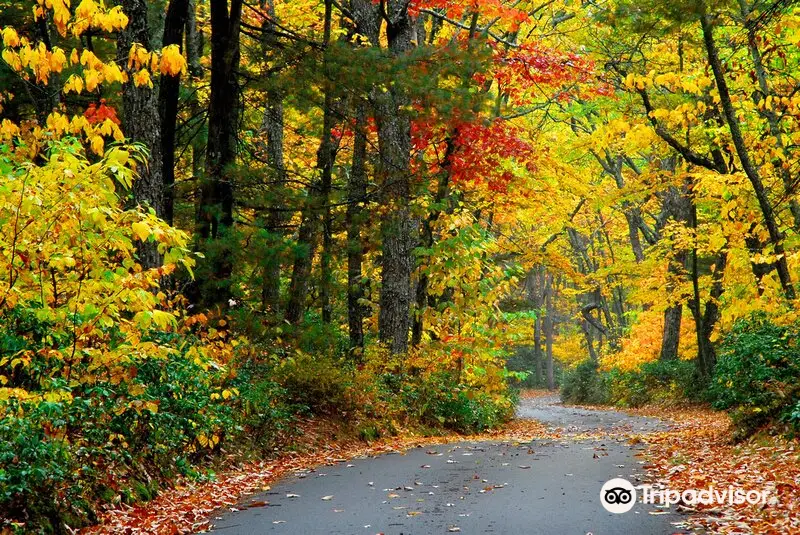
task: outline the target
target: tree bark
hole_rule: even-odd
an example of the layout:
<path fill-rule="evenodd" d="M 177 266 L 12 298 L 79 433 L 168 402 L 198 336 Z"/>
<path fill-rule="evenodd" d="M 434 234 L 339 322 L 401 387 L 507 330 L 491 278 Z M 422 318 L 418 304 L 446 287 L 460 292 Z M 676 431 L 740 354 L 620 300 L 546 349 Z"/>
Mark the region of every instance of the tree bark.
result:
<path fill-rule="evenodd" d="M 534 351 L 535 367 L 534 374 L 535 383 L 538 387 L 543 384 L 543 364 L 542 339 L 542 320 L 540 311 L 538 311 L 534 321 Z"/>
<path fill-rule="evenodd" d="M 687 189 L 670 186 L 666 191 L 660 194 L 662 202 L 662 211 L 658 226 L 659 233 L 670 219 L 680 222 L 690 223 L 691 219 L 692 202 Z M 664 322 L 660 355 L 660 360 L 677 360 L 680 340 L 680 330 L 683 312 L 683 296 L 679 296 L 676 303 L 668 307 L 664 313 Z M 672 254 L 668 261 L 668 271 L 667 282 L 665 286 L 667 294 L 671 295 L 675 290 L 675 282 L 671 279 L 678 279 L 684 276 L 687 257 L 686 251 L 677 251 Z M 662 168 L 670 172 L 674 172 L 674 161 L 669 160 L 662 163 Z"/>
<path fill-rule="evenodd" d="M 771 204 L 760 174 L 751 159 L 742 134 L 739 121 L 734 108 L 713 34 L 713 23 L 710 15 L 705 13 L 700 17 L 703 36 L 708 59 L 713 72 L 725 118 L 740 162 L 745 173 L 750 181 L 759 204 L 774 252 L 777 257 L 776 268 L 784 294 L 790 301 L 796 297 L 783 245 L 783 234 L 780 230 Z"/>
<path fill-rule="evenodd" d="M 396 84 L 391 84 L 388 90 L 379 95 L 378 133 L 384 196 L 383 200 L 388 212 L 381 225 L 382 244 L 380 309 L 378 322 L 380 340 L 388 345 L 391 352 L 397 354 L 407 352 L 411 323 L 411 279 L 413 264 L 414 233 L 416 226 L 409 209 L 412 196 L 410 174 L 411 140 L 411 121 L 405 110 L 409 104 L 409 99 Z M 408 2 L 403 0 L 387 0 L 385 4 L 386 10 L 388 47 L 392 58 L 397 59 L 407 54 L 412 48 L 413 23 L 408 13 Z"/>
<path fill-rule="evenodd" d="M 662 339 L 660 356 L 660 360 L 677 360 L 680 338 L 680 331 L 683 306 L 679 304 L 667 308 L 664 313 L 664 325 L 662 335 Z"/>
<path fill-rule="evenodd" d="M 330 199 L 332 188 L 332 176 L 336 153 L 332 132 L 334 125 L 334 104 L 333 85 L 327 77 L 327 49 L 322 67 L 324 78 L 325 92 L 323 111 L 323 138 L 319 149 L 321 153 L 318 157 L 321 166 L 322 224 L 322 251 L 320 261 L 320 294 L 321 318 L 324 323 L 330 323 L 332 318 L 332 308 L 331 297 L 333 277 L 331 265 L 333 251 L 332 226 Z M 325 0 L 325 12 L 323 41 L 326 48 L 330 46 L 332 19 L 332 0 Z"/>
<path fill-rule="evenodd" d="M 545 287 L 544 291 L 545 303 L 545 315 L 543 323 L 543 329 L 545 337 L 546 355 L 547 388 L 551 391 L 555 389 L 553 353 L 554 331 L 553 280 L 552 275 L 545 273 Z"/>
<path fill-rule="evenodd" d="M 173 224 L 174 220 L 175 149 L 175 139 L 177 122 L 179 95 L 181 83 L 180 76 L 163 75 L 160 80 L 159 93 L 159 111 L 161 122 L 161 143 L 163 187 L 163 218 L 168 224 Z M 178 45 L 182 50 L 184 29 L 187 23 L 189 6 L 189 0 L 171 0 L 168 5 L 164 25 L 163 46 Z"/>
<path fill-rule="evenodd" d="M 322 132 L 317 155 L 317 169 L 320 177 L 308 188 L 298 238 L 299 252 L 294 261 L 286 311 L 286 320 L 293 324 L 299 323 L 305 311 L 308 294 L 308 284 L 312 269 L 314 256 L 320 241 L 319 232 L 322 223 L 324 245 L 330 249 L 330 240 L 324 236 L 327 231 L 328 206 L 332 183 L 332 173 L 335 155 L 335 148 L 332 137 L 332 132 L 335 122 L 334 116 L 332 86 L 325 80 L 324 87 L 323 120 Z M 320 289 L 323 321 L 330 322 L 330 270 L 329 257 L 322 260 L 321 270 L 322 272 Z M 330 38 L 331 18 L 331 1 L 326 0 L 325 33 L 324 40 L 326 47 Z M 324 58 L 322 68 L 324 73 L 327 62 Z M 330 252 L 323 250 L 323 258 Z"/>
<path fill-rule="evenodd" d="M 123 84 L 122 95 L 123 108 L 122 119 L 122 129 L 128 140 L 141 143 L 148 149 L 147 164 L 137 169 L 138 176 L 134 181 L 132 189 L 132 205 L 150 206 L 160 218 L 164 216 L 164 187 L 162 161 L 161 123 L 159 112 L 157 89 L 146 86 L 137 87 L 133 82 Z M 145 0 L 123 0 L 121 6 L 130 23 L 119 33 L 117 41 L 117 61 L 127 68 L 129 52 L 135 42 L 151 51 L 150 35 L 148 27 L 148 8 Z M 144 269 L 158 267 L 162 261 L 154 241 L 138 243 L 137 250 L 140 263 Z"/>
<path fill-rule="evenodd" d="M 745 20 L 744 24 L 747 29 L 748 37 L 748 48 L 754 66 L 754 70 L 761 94 L 761 98 L 765 98 L 771 94 L 770 88 L 763 62 L 762 55 L 757 43 L 756 26 L 748 20 L 753 8 L 744 0 L 739 0 L 740 10 Z M 788 168 L 779 157 L 772 161 L 774 167 L 778 170 L 784 186 L 784 193 L 789 200 L 790 209 L 793 219 L 795 231 L 800 231 L 800 204 L 794 197 L 796 188 L 796 184 Z M 761 113 L 767 120 L 770 133 L 775 139 L 776 144 L 781 153 L 786 157 L 787 162 L 790 158 L 790 154 L 786 147 L 780 125 L 780 120 L 777 114 L 772 110 L 765 108 Z M 757 105 L 759 97 L 754 97 Z"/>
<path fill-rule="evenodd" d="M 238 123 L 240 108 L 238 78 L 238 71 L 240 56 L 240 29 L 242 10 L 242 0 L 231 0 L 230 11 L 227 0 L 210 0 L 211 38 L 211 73 L 205 179 L 201 185 L 197 224 L 197 232 L 204 250 L 211 253 L 206 260 L 209 264 L 208 276 L 214 287 L 205 298 L 212 304 L 226 303 L 230 297 L 230 278 L 233 268 L 232 249 L 226 241 L 231 239 L 230 232 L 233 228 L 234 187 L 233 178 L 228 168 L 236 162 Z"/>
<path fill-rule="evenodd" d="M 267 187 L 270 201 L 274 204 L 279 204 L 287 177 L 284 155 L 284 113 L 283 98 L 278 90 L 268 86 L 266 93 L 266 103 L 260 127 L 259 150 L 265 155 L 269 170 L 265 179 L 271 184 Z M 282 264 L 283 226 L 289 218 L 281 205 L 269 210 L 265 219 L 266 235 L 264 247 L 261 298 L 261 310 L 277 316 L 281 312 L 280 287 Z M 262 22 L 262 35 L 261 42 L 263 55 L 268 59 L 278 45 L 277 39 L 272 32 L 275 26 L 275 15 L 274 0 L 263 0 L 261 6 L 268 16 Z M 264 77 L 270 76 L 267 72 Z"/>
<path fill-rule="evenodd" d="M 348 203 L 346 214 L 348 267 L 348 291 L 347 295 L 348 309 L 348 322 L 350 345 L 351 349 L 363 349 L 364 345 L 363 321 L 366 310 L 360 301 L 364 298 L 363 277 L 362 271 L 364 248 L 361 231 L 364 220 L 364 208 L 367 190 L 367 179 L 366 160 L 367 156 L 366 107 L 364 103 L 360 102 L 356 104 L 356 118 L 352 166 L 349 174 L 347 199 Z"/>

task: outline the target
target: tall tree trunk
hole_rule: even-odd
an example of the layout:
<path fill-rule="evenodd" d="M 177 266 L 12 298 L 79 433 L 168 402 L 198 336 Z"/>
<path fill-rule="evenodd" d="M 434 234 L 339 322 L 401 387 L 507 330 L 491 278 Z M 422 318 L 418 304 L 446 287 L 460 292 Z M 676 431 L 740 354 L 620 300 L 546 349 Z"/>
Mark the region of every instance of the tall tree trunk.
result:
<path fill-rule="evenodd" d="M 551 391 L 555 389 L 553 353 L 554 331 L 554 310 L 553 301 L 554 283 L 552 275 L 545 273 L 545 287 L 544 291 L 545 305 L 545 315 L 543 323 L 543 329 L 545 337 L 546 353 L 547 388 Z"/>
<path fill-rule="evenodd" d="M 381 225 L 382 244 L 380 310 L 378 319 L 380 340 L 388 345 L 392 353 L 403 353 L 407 351 L 411 320 L 410 307 L 412 298 L 411 279 L 413 264 L 414 233 L 416 225 L 411 215 L 410 204 L 412 197 L 410 174 L 411 140 L 411 122 L 406 110 L 410 100 L 401 88 L 393 84 L 388 91 L 379 96 L 378 132 L 384 193 L 384 203 L 389 210 Z M 387 32 L 389 51 L 393 58 L 399 58 L 407 54 L 412 48 L 413 23 L 408 13 L 408 2 L 403 0 L 386 0 Z"/>
<path fill-rule="evenodd" d="M 534 375 L 535 383 L 538 387 L 543 384 L 543 361 L 544 359 L 542 349 L 542 320 L 540 311 L 537 311 L 537 314 L 534 320 L 534 354 L 535 364 Z"/>
<path fill-rule="evenodd" d="M 201 187 L 197 223 L 197 229 L 202 249 L 210 255 L 208 275 L 215 288 L 205 296 L 210 303 L 226 303 L 230 297 L 230 278 L 233 268 L 232 249 L 226 241 L 232 239 L 230 233 L 233 228 L 234 187 L 232 174 L 228 168 L 235 163 L 237 154 L 238 119 L 240 110 L 238 76 L 240 53 L 240 30 L 242 10 L 242 0 L 231 0 L 230 11 L 227 0 L 210 0 L 211 38 L 211 72 L 205 178 Z"/>
<path fill-rule="evenodd" d="M 660 356 L 660 360 L 672 360 L 677 359 L 680 340 L 680 330 L 683 312 L 683 296 L 678 296 L 677 300 L 671 295 L 676 289 L 678 280 L 685 275 L 685 268 L 688 254 L 682 250 L 673 253 L 668 261 L 668 273 L 666 287 L 667 296 L 676 302 L 667 308 L 664 312 L 664 321 Z M 691 223 L 691 216 L 692 202 L 687 188 L 670 186 L 665 192 L 661 193 L 662 211 L 658 227 L 659 233 L 669 220 Z M 674 174 L 674 160 L 670 159 L 662 162 L 662 169 Z"/>
<path fill-rule="evenodd" d="M 188 70 L 192 77 L 201 77 L 203 70 L 200 62 L 203 47 L 202 36 L 197 27 L 196 6 L 196 0 L 189 0 L 185 31 L 186 51 Z"/>
<path fill-rule="evenodd" d="M 330 83 L 324 82 L 323 125 L 320 143 L 317 153 L 317 169 L 320 177 L 308 189 L 298 236 L 299 252 L 294 261 L 286 312 L 286 320 L 293 324 L 299 323 L 305 311 L 308 292 L 308 284 L 312 269 L 314 256 L 319 243 L 320 223 L 323 223 L 323 234 L 326 230 L 324 223 L 327 214 L 332 182 L 332 172 L 334 163 L 335 151 L 332 134 L 335 123 L 333 104 L 333 88 Z M 330 321 L 330 267 L 327 259 L 321 264 L 321 282 L 322 314 L 325 321 Z M 330 0 L 326 0 L 325 41 L 326 48 L 330 37 L 332 9 Z M 322 71 L 326 70 L 327 60 L 323 59 Z"/>
<path fill-rule="evenodd" d="M 268 188 L 271 202 L 277 205 L 285 186 L 287 175 L 284 157 L 284 129 L 285 125 L 283 99 L 279 91 L 269 87 L 266 92 L 266 104 L 260 129 L 262 146 L 260 147 L 265 154 L 271 171 L 267 178 L 276 185 Z M 287 220 L 286 212 L 280 209 L 273 209 L 267 214 L 265 223 L 267 234 L 263 263 L 262 298 L 262 310 L 276 315 L 280 314 L 280 284 L 282 268 L 282 259 L 283 227 Z M 264 0 L 261 5 L 267 14 L 262 24 L 262 47 L 264 55 L 268 57 L 278 45 L 277 39 L 272 32 L 274 28 L 276 15 L 273 0 Z"/>
<path fill-rule="evenodd" d="M 660 360 L 676 360 L 678 357 L 678 353 L 680 338 L 680 330 L 682 318 L 682 314 L 683 306 L 679 304 L 667 308 L 664 313 L 664 322 L 660 355 Z"/>
<path fill-rule="evenodd" d="M 138 176 L 132 187 L 132 203 L 151 207 L 159 217 L 164 217 L 164 188 L 162 163 L 161 122 L 159 114 L 157 89 L 146 86 L 137 87 L 134 83 L 123 84 L 122 95 L 123 106 L 122 129 L 129 140 L 141 143 L 146 147 L 149 153 L 146 165 L 137 169 Z M 127 66 L 129 53 L 133 44 L 137 43 L 151 51 L 148 23 L 148 8 L 145 0 L 123 0 L 121 6 L 130 23 L 119 33 L 117 43 L 117 60 L 122 65 Z M 162 261 L 155 242 L 139 243 L 137 249 L 139 261 L 143 268 L 151 268 L 159 266 Z"/>
<path fill-rule="evenodd" d="M 330 202 L 332 187 L 332 174 L 335 161 L 336 149 L 333 139 L 332 131 L 334 126 L 334 103 L 333 88 L 327 77 L 327 49 L 322 68 L 325 80 L 323 139 L 319 149 L 323 153 L 318 156 L 321 166 L 322 221 L 322 251 L 320 259 L 320 286 L 321 318 L 324 323 L 331 323 L 332 309 L 331 297 L 333 277 L 331 265 L 333 252 L 332 225 Z M 330 46 L 332 19 L 332 0 L 325 0 L 325 12 L 323 41 L 326 49 Z"/>
<path fill-rule="evenodd" d="M 346 214 L 348 266 L 348 290 L 347 295 L 349 336 L 351 349 L 363 349 L 364 343 L 363 321 L 365 314 L 365 308 L 360 302 L 364 295 L 362 266 L 364 245 L 360 231 L 364 221 L 364 207 L 367 190 L 367 177 L 366 160 L 367 156 L 366 107 L 363 102 L 357 102 L 356 107 L 356 118 L 352 166 L 348 181 L 347 198 L 348 204 Z"/>
<path fill-rule="evenodd" d="M 759 204 L 774 252 L 777 257 L 776 268 L 784 294 L 790 301 L 796 297 L 783 245 L 783 234 L 780 230 L 766 189 L 759 172 L 753 163 L 744 141 L 739 121 L 734 108 L 713 34 L 713 23 L 710 14 L 704 13 L 701 17 L 701 24 L 706 51 L 714 76 L 724 114 L 739 160 L 746 175 L 750 181 Z"/>
<path fill-rule="evenodd" d="M 358 99 L 355 104 L 356 125 L 355 124 L 352 166 L 348 177 L 347 192 L 348 203 L 346 213 L 348 273 L 347 299 L 348 319 L 348 329 L 351 349 L 360 352 L 364 346 L 364 327 L 363 322 L 368 310 L 360 301 L 364 298 L 363 266 L 364 246 L 361 229 L 368 215 L 365 211 L 368 178 L 367 173 L 367 151 L 368 145 L 367 130 L 368 108 L 367 99 Z M 379 46 L 380 22 L 379 6 L 370 0 L 351 0 L 351 10 L 353 14 L 356 32 L 367 38 L 372 46 Z"/>
<path fill-rule="evenodd" d="M 160 80 L 159 93 L 159 111 L 161 122 L 161 143 L 163 187 L 163 218 L 171 225 L 174 221 L 175 149 L 175 142 L 180 88 L 181 84 L 180 75 L 175 76 L 163 75 Z M 176 45 L 182 48 L 184 29 L 187 23 L 189 6 L 189 0 L 171 0 L 168 6 L 164 25 L 163 46 Z"/>
<path fill-rule="evenodd" d="M 762 54 L 758 46 L 758 40 L 756 32 L 757 25 L 749 19 L 753 9 L 746 0 L 739 0 L 740 10 L 744 19 L 748 34 L 748 48 L 754 66 L 754 70 L 761 94 L 754 93 L 754 98 L 756 105 L 760 99 L 766 99 L 771 93 L 766 71 L 763 64 Z M 775 158 L 772 163 L 775 168 L 779 173 L 784 186 L 784 193 L 789 200 L 789 204 L 793 219 L 795 231 L 800 231 L 800 204 L 794 196 L 796 191 L 796 185 L 787 164 L 779 158 Z M 790 154 L 786 147 L 783 134 L 781 130 L 779 116 L 773 111 L 765 107 L 761 113 L 767 120 L 769 126 L 770 134 L 775 138 L 775 142 L 779 150 L 786 159 L 786 162 L 790 161 Z"/>

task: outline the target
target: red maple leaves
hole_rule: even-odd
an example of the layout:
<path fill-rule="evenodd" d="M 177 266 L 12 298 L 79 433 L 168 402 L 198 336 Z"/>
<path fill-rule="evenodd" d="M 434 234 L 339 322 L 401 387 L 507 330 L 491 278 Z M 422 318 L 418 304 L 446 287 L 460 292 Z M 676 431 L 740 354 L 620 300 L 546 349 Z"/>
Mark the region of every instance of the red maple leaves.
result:
<path fill-rule="evenodd" d="M 115 108 L 107 105 L 105 99 L 100 99 L 100 103 L 98 107 L 95 103 L 91 103 L 85 111 L 84 115 L 88 121 L 92 125 L 101 123 L 108 119 L 118 125 L 121 123 L 117 115 Z"/>

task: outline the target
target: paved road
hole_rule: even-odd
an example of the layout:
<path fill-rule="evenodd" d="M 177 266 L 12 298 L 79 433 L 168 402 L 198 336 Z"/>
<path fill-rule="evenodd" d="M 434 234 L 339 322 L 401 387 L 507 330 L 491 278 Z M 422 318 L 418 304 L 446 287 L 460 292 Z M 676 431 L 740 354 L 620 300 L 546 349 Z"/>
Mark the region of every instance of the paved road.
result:
<path fill-rule="evenodd" d="M 530 443 L 474 442 L 414 449 L 406 453 L 359 459 L 286 478 L 265 494 L 251 497 L 242 503 L 241 510 L 216 517 L 213 532 L 222 535 L 263 534 L 354 534 L 419 535 L 457 533 L 470 534 L 517 534 L 637 535 L 682 533 L 673 523 L 681 520 L 679 514 L 649 514 L 659 510 L 639 503 L 627 514 L 606 513 L 599 500 L 600 486 L 613 477 L 623 477 L 633 482 L 644 478 L 636 449 L 621 438 L 623 431 L 647 432 L 664 427 L 658 420 L 634 417 L 617 412 L 576 409 L 561 406 L 554 397 L 523 401 L 518 409 L 519 418 L 533 418 L 564 432 L 564 440 L 536 440 Z M 599 431 L 602 438 L 582 439 L 579 435 Z"/>

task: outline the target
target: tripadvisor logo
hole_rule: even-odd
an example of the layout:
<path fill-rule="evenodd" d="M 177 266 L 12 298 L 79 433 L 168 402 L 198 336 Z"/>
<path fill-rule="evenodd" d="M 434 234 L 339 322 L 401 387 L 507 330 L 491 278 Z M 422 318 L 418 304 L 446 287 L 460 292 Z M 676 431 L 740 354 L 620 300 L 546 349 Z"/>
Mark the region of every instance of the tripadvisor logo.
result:
<path fill-rule="evenodd" d="M 711 487 L 699 490 L 691 489 L 680 491 L 669 489 L 657 489 L 649 485 L 640 485 L 635 487 L 628 480 L 621 478 L 615 478 L 605 482 L 600 491 L 600 501 L 604 508 L 611 513 L 624 513 L 632 509 L 637 500 L 637 490 L 641 491 L 641 501 L 645 504 L 657 504 L 667 507 L 680 503 L 684 503 L 691 506 L 699 504 L 708 505 L 739 504 L 764 505 L 768 503 L 769 491 L 746 490 L 731 486 L 722 490 Z"/>
<path fill-rule="evenodd" d="M 603 506 L 606 510 L 612 513 L 624 513 L 630 510 L 634 505 L 636 501 L 636 488 L 627 480 L 620 478 L 615 478 L 606 482 L 602 487 L 600 493 L 600 499 Z"/>

